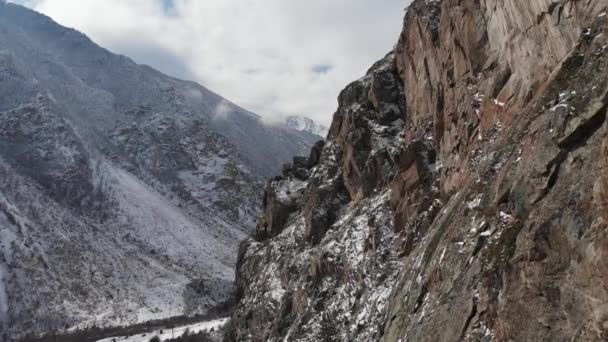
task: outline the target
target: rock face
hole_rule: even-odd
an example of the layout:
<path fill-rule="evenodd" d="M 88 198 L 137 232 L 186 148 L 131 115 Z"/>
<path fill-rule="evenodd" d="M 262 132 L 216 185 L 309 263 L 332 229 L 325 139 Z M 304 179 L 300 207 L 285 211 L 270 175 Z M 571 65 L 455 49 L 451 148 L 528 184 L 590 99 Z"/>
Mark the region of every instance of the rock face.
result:
<path fill-rule="evenodd" d="M 19 6 L 1 2 L 0 11 L 0 341 L 28 333 L 56 332 L 71 327 L 130 323 L 185 314 L 203 313 L 231 296 L 238 242 L 254 229 L 262 200 L 263 180 L 281 169 L 281 165 L 294 155 L 306 152 L 320 137 L 304 132 L 263 125 L 257 116 L 242 109 L 195 83 L 177 80 L 100 48 L 79 32 L 59 26 L 48 18 Z"/>
<path fill-rule="evenodd" d="M 298 190 L 270 233 L 259 235 L 242 243 L 236 272 L 240 302 L 226 339 L 243 341 L 602 341 L 608 338 L 607 246 L 608 194 L 608 127 L 606 123 L 608 104 L 608 4 L 604 1 L 532 1 L 415 0 L 406 13 L 403 31 L 394 51 L 373 67 L 364 78 L 348 86 L 339 96 L 339 105 L 318 163 L 309 169 L 306 181 L 288 174 L 273 181 L 267 193 L 298 186 Z M 276 214 L 267 204 L 265 218 Z"/>

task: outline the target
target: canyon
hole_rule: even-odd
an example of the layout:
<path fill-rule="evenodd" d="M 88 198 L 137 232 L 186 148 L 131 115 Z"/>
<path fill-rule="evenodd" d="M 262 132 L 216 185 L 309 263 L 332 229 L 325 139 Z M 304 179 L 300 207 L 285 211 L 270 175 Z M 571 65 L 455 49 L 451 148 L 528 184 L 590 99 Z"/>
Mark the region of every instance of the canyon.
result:
<path fill-rule="evenodd" d="M 0 323 L 4 339 L 87 327 L 132 324 L 175 316 L 209 315 L 220 305 L 233 313 L 229 320 L 186 322 L 179 328 L 222 329 L 224 341 L 605 341 L 608 337 L 608 123 L 608 3 L 604 0 L 413 0 L 406 9 L 401 33 L 393 49 L 342 91 L 329 129 L 296 115 L 274 126 L 196 83 L 178 80 L 101 48 L 80 32 L 62 27 L 48 17 L 0 0 Z M 141 339 L 151 332 L 107 335 Z"/>

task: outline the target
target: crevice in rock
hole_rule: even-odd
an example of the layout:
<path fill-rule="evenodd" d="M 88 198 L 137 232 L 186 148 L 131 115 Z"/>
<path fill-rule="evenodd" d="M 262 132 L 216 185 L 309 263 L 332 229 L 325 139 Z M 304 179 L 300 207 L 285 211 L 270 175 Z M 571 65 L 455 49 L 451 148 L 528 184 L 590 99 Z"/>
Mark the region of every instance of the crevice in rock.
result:
<path fill-rule="evenodd" d="M 497 98 L 500 93 L 512 76 L 512 72 L 511 68 L 507 66 L 507 68 L 497 77 L 492 94 L 492 98 Z"/>
<path fill-rule="evenodd" d="M 608 110 L 608 95 L 606 95 L 602 101 L 604 105 L 590 118 L 579 126 L 571 133 L 559 142 L 558 141 L 558 146 L 561 150 L 557 156 L 547 166 L 547 170 L 544 175 L 548 177 L 546 185 L 541 195 L 532 203 L 535 204 L 542 200 L 555 185 L 557 182 L 562 164 L 566 160 L 569 153 L 581 147 L 585 146 L 587 142 L 605 123 Z"/>
<path fill-rule="evenodd" d="M 472 321 L 477 314 L 477 301 L 474 297 L 473 302 L 473 306 L 469 315 L 467 318 L 459 340 L 463 341 L 466 335 L 466 333 Z"/>
<path fill-rule="evenodd" d="M 424 66 L 425 70 L 426 80 L 429 86 L 429 90 L 431 91 L 431 95 L 433 93 L 433 89 L 431 77 L 428 62 L 428 61 L 425 57 L 424 62 Z"/>
<path fill-rule="evenodd" d="M 417 298 L 413 313 L 417 313 L 422 305 L 427 294 L 428 294 L 428 290 L 426 282 L 422 287 L 420 292 Z"/>
<path fill-rule="evenodd" d="M 487 238 L 483 236 L 480 236 L 477 240 L 477 242 L 472 253 L 471 257 L 475 257 L 481 250 L 485 244 L 487 240 Z"/>
<path fill-rule="evenodd" d="M 602 126 L 606 120 L 606 116 L 608 107 L 606 103 L 607 98 L 603 100 L 604 105 L 588 120 L 575 129 L 571 134 L 558 143 L 558 147 L 569 152 L 570 152 L 580 147 L 585 145 L 589 138 L 591 138 Z"/>
<path fill-rule="evenodd" d="M 462 53 L 464 60 L 469 60 L 468 56 L 467 55 L 466 51 L 458 39 L 455 39 L 454 42 L 456 48 Z"/>
<path fill-rule="evenodd" d="M 546 191 L 548 191 L 554 187 L 557 182 L 557 178 L 559 175 L 559 169 L 561 168 L 562 164 L 566 158 L 567 154 L 562 152 L 559 156 L 557 160 L 550 169 L 549 179 L 547 181 L 547 185 L 545 188 Z"/>

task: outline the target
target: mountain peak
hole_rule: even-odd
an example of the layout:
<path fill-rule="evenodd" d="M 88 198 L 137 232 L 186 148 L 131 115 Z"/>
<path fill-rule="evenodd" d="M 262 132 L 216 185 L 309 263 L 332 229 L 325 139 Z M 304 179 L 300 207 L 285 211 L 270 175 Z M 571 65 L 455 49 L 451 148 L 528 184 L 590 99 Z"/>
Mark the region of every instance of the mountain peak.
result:
<path fill-rule="evenodd" d="M 290 129 L 306 132 L 323 137 L 327 136 L 328 129 L 326 126 L 318 124 L 313 120 L 307 117 L 299 115 L 293 115 L 285 118 L 284 122 L 284 126 Z"/>

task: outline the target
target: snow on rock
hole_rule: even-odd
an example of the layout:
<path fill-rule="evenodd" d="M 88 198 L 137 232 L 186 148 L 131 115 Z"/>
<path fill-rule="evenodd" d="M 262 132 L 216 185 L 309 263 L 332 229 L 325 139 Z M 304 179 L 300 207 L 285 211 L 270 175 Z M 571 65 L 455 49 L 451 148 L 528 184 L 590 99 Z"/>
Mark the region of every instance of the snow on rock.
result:
<path fill-rule="evenodd" d="M 312 134 L 316 135 L 320 137 L 326 137 L 328 130 L 328 128 L 322 125 L 315 123 L 312 119 L 302 116 L 297 116 L 288 116 L 285 120 L 284 124 L 287 128 L 300 131 L 308 132 Z"/>
<path fill-rule="evenodd" d="M 309 341 L 334 340 L 371 341 L 380 333 L 378 324 L 384 317 L 399 267 L 398 257 L 393 250 L 395 235 L 390 190 L 376 191 L 379 187 L 394 176 L 398 168 L 394 159 L 400 152 L 392 138 L 399 135 L 403 122 L 396 117 L 402 107 L 388 105 L 400 89 L 391 72 L 392 58 L 388 55 L 386 60 L 376 65 L 367 76 L 352 85 L 342 96 L 339 113 L 347 128 L 361 130 L 362 141 L 347 140 L 348 131 L 337 131 L 339 125 L 333 125 L 329 133 L 330 142 L 323 147 L 321 155 L 316 163 L 307 163 L 306 181 L 301 180 L 289 170 L 272 181 L 267 189 L 267 199 L 279 198 L 294 205 L 272 234 L 255 234 L 256 240 L 248 239 L 241 245 L 237 274 L 237 288 L 241 300 L 233 319 L 231 338 L 241 341 L 269 341 L 294 340 Z M 276 217 L 285 210 L 270 200 L 265 200 L 265 215 L 257 227 L 268 225 L 268 217 Z M 370 172 L 369 176 L 358 177 L 354 169 Z"/>
<path fill-rule="evenodd" d="M 339 94 L 339 102 L 320 161 L 308 174 L 306 189 L 273 235 L 255 236 L 241 244 L 236 280 L 240 300 L 231 325 L 229 341 L 518 341 L 567 340 L 604 341 L 608 336 L 605 276 L 608 265 L 600 250 L 607 245 L 608 148 L 606 123 L 608 91 L 608 70 L 606 1 L 534 1 L 414 0 L 407 10 L 403 31 L 393 53 L 374 65 L 364 77 L 350 84 Z"/>

